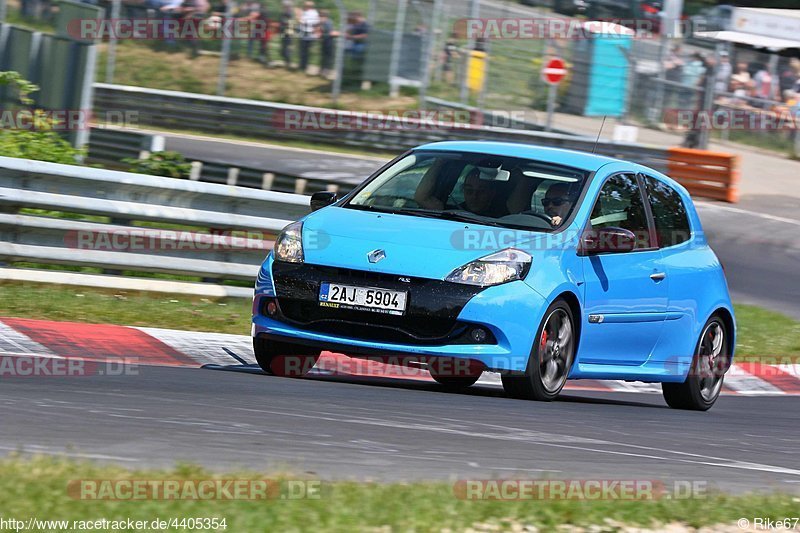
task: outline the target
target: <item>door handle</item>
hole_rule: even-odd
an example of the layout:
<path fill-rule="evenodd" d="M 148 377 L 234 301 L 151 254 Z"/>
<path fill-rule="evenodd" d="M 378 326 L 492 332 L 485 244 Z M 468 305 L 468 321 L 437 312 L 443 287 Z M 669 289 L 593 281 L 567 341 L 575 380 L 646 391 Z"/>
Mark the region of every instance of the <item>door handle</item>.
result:
<path fill-rule="evenodd" d="M 664 280 L 666 277 L 666 273 L 662 272 L 658 272 L 650 275 L 650 278 L 654 281 L 658 282 Z"/>

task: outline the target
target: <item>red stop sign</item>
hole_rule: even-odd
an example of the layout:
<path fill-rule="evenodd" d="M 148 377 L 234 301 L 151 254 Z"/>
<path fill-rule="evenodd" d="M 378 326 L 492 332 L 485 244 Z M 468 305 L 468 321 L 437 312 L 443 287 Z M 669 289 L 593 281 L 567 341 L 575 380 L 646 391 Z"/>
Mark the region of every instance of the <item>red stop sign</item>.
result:
<path fill-rule="evenodd" d="M 542 70 L 542 77 L 545 82 L 552 85 L 557 85 L 565 78 L 568 72 L 566 68 L 566 64 L 564 60 L 556 57 L 549 60 L 544 66 Z"/>

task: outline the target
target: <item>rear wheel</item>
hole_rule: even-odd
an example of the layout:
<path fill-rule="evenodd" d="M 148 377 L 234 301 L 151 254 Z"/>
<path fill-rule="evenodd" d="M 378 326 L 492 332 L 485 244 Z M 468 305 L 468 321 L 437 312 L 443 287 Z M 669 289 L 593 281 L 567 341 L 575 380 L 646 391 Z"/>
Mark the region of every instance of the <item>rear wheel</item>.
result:
<path fill-rule="evenodd" d="M 565 300 L 556 300 L 548 309 L 537 333 L 535 345 L 532 350 L 525 373 L 521 376 L 513 375 L 501 375 L 503 386 L 508 395 L 515 398 L 551 401 L 557 397 L 565 384 L 574 359 L 576 341 L 573 315 Z"/>
<path fill-rule="evenodd" d="M 254 352 L 257 363 L 266 374 L 284 377 L 301 377 L 307 375 L 316 363 L 320 354 L 319 350 L 280 342 L 262 338 L 253 338 L 253 344 Z"/>
<path fill-rule="evenodd" d="M 724 324 L 719 316 L 715 315 L 706 324 L 698 342 L 689 375 L 683 383 L 662 383 L 662 389 L 664 398 L 669 406 L 676 409 L 680 409 L 706 411 L 711 408 L 720 394 L 730 357 L 729 342 Z"/>

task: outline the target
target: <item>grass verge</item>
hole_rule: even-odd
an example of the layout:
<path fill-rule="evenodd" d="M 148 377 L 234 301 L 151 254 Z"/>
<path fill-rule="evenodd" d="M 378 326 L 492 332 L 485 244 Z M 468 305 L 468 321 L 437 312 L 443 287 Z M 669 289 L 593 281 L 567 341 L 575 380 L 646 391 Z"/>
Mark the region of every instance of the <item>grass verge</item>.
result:
<path fill-rule="evenodd" d="M 452 483 L 395 483 L 327 482 L 318 480 L 320 497 L 312 499 L 272 499 L 264 501 L 188 501 L 184 500 L 90 501 L 74 499 L 67 492 L 68 483 L 75 480 L 149 480 L 268 479 L 286 484 L 292 479 L 311 480 L 311 476 L 268 475 L 258 472 L 237 472 L 223 475 L 210 473 L 198 467 L 184 465 L 171 470 L 129 470 L 116 466 L 101 466 L 94 463 L 48 458 L 21 459 L 14 456 L 0 461 L 0 506 L 4 511 L 4 518 L 54 520 L 140 520 L 150 522 L 155 519 L 208 518 L 226 519 L 226 531 L 461 531 L 469 529 L 480 531 L 524 531 L 526 526 L 533 526 L 542 531 L 551 531 L 563 524 L 586 527 L 596 525 L 591 531 L 618 531 L 618 524 L 653 526 L 679 521 L 691 527 L 719 525 L 735 529 L 737 520 L 742 517 L 768 517 L 776 519 L 795 515 L 799 499 L 789 494 L 772 494 L 732 496 L 713 492 L 691 499 L 664 499 L 647 501 L 617 500 L 581 501 L 571 500 L 473 501 L 456 498 Z"/>
<path fill-rule="evenodd" d="M 223 299 L 215 300 L 199 297 L 168 295 L 154 293 L 61 286 L 14 282 L 0 284 L 3 297 L 0 301 L 0 315 L 27 318 L 156 327 L 194 331 L 205 331 L 246 335 L 249 331 L 251 304 L 247 299 Z M 751 305 L 735 305 L 738 328 L 737 358 L 746 357 L 751 360 L 766 357 L 783 357 L 800 356 L 800 322 L 775 312 Z"/>

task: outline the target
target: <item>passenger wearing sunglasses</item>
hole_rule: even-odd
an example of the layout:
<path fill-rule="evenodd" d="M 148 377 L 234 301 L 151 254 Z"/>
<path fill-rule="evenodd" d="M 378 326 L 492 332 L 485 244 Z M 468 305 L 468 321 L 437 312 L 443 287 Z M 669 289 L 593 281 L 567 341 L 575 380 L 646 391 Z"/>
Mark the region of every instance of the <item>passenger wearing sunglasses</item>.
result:
<path fill-rule="evenodd" d="M 557 183 L 550 186 L 541 201 L 545 212 L 551 219 L 551 223 L 553 227 L 557 227 L 561 225 L 569 213 L 572 203 L 569 197 L 569 192 L 570 186 L 566 183 Z"/>

